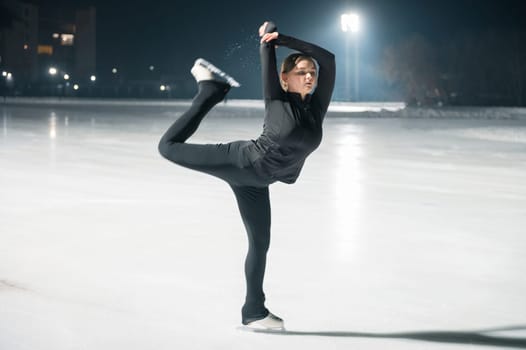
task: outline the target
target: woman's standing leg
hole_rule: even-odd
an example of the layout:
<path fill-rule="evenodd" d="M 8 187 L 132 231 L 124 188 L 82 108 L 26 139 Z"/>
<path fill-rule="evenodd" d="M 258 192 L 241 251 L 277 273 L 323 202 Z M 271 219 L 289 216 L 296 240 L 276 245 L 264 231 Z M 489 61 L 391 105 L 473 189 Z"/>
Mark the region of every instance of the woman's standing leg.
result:
<path fill-rule="evenodd" d="M 271 213 L 268 187 L 236 186 L 232 186 L 238 205 L 242 219 L 248 235 L 248 252 L 245 263 L 246 289 L 246 298 L 245 303 L 242 309 L 242 323 L 246 324 L 250 322 L 264 318 L 270 313 L 264 305 L 265 297 L 263 290 L 263 284 L 266 262 L 266 257 L 270 242 Z"/>

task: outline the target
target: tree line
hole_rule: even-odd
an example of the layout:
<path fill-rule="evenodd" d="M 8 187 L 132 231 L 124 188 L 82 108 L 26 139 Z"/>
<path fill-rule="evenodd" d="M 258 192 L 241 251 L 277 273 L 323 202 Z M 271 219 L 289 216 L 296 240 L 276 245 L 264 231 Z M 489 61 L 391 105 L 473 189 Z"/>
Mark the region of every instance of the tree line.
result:
<path fill-rule="evenodd" d="M 403 99 L 407 104 L 419 106 L 439 105 L 483 105 L 506 106 L 526 106 L 526 32 L 508 30 L 487 30 L 481 33 L 463 32 L 446 41 L 435 42 L 419 34 L 414 34 L 384 49 L 381 67 L 381 71 L 394 98 Z"/>

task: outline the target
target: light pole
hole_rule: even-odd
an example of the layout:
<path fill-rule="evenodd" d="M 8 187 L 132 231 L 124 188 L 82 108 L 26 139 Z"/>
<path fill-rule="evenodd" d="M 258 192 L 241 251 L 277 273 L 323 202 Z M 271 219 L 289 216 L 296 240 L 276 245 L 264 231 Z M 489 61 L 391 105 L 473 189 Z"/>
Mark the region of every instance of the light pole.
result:
<path fill-rule="evenodd" d="M 57 86 L 57 82 L 56 77 L 60 70 L 53 66 L 52 66 L 48 68 L 48 73 L 50 77 L 50 81 L 51 83 L 49 89 L 51 95 L 54 96 L 60 96 L 60 88 L 61 87 Z"/>
<path fill-rule="evenodd" d="M 354 99 L 356 102 L 359 98 L 359 55 L 358 34 L 361 28 L 359 15 L 355 13 L 347 13 L 341 15 L 341 28 L 344 33 L 347 33 L 346 42 L 346 88 L 347 98 L 351 97 L 350 80 L 350 53 L 349 55 L 351 37 L 353 38 L 354 50 Z"/>
<path fill-rule="evenodd" d="M 114 97 L 118 97 L 119 96 L 120 84 L 119 80 L 117 80 L 117 73 L 119 72 L 117 68 L 115 67 L 113 67 L 111 71 L 112 73 L 113 78 L 112 81 L 113 91 Z"/>

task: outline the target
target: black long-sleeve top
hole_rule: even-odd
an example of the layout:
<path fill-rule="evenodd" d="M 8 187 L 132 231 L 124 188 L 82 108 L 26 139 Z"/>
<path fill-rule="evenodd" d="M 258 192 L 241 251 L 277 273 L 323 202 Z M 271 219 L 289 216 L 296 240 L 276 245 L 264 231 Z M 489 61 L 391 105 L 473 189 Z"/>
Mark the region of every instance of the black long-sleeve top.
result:
<path fill-rule="evenodd" d="M 333 54 L 318 46 L 280 33 L 277 39 L 260 45 L 265 113 L 263 132 L 247 149 L 248 157 L 259 175 L 272 182 L 279 181 L 286 183 L 294 183 L 298 177 L 307 156 L 319 146 L 322 136 L 322 123 L 330 102 L 335 80 L 335 58 Z M 313 94 L 305 96 L 303 101 L 299 93 L 285 92 L 281 86 L 276 64 L 275 45 L 284 46 L 313 57 L 319 65 L 317 85 Z M 277 30 L 273 24 L 268 24 L 267 33 Z"/>

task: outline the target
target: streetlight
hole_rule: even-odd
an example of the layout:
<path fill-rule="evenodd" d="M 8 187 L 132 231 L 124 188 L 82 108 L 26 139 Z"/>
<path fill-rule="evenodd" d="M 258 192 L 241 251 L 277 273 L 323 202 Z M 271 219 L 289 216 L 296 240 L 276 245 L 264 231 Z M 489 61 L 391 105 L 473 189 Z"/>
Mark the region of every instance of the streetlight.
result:
<path fill-rule="evenodd" d="M 91 75 L 90 78 L 91 81 L 94 82 L 96 81 L 96 76 L 95 75 Z"/>
<path fill-rule="evenodd" d="M 67 74 L 64 74 L 63 78 L 65 79 L 63 80 L 69 80 L 70 78 L 69 74 L 65 73 Z"/>
<path fill-rule="evenodd" d="M 344 33 L 350 33 L 354 38 L 354 55 L 355 53 L 354 62 L 354 74 L 355 78 L 354 85 L 354 100 L 359 100 L 359 53 L 358 38 L 357 34 L 361 31 L 361 23 L 360 16 L 356 13 L 341 14 L 341 28 Z M 350 96 L 350 60 L 349 56 L 350 36 L 346 37 L 346 88 L 347 96 Z"/>
<path fill-rule="evenodd" d="M 52 76 L 56 75 L 58 71 L 57 70 L 55 67 L 50 67 L 48 71 L 51 76 L 52 74 Z"/>

